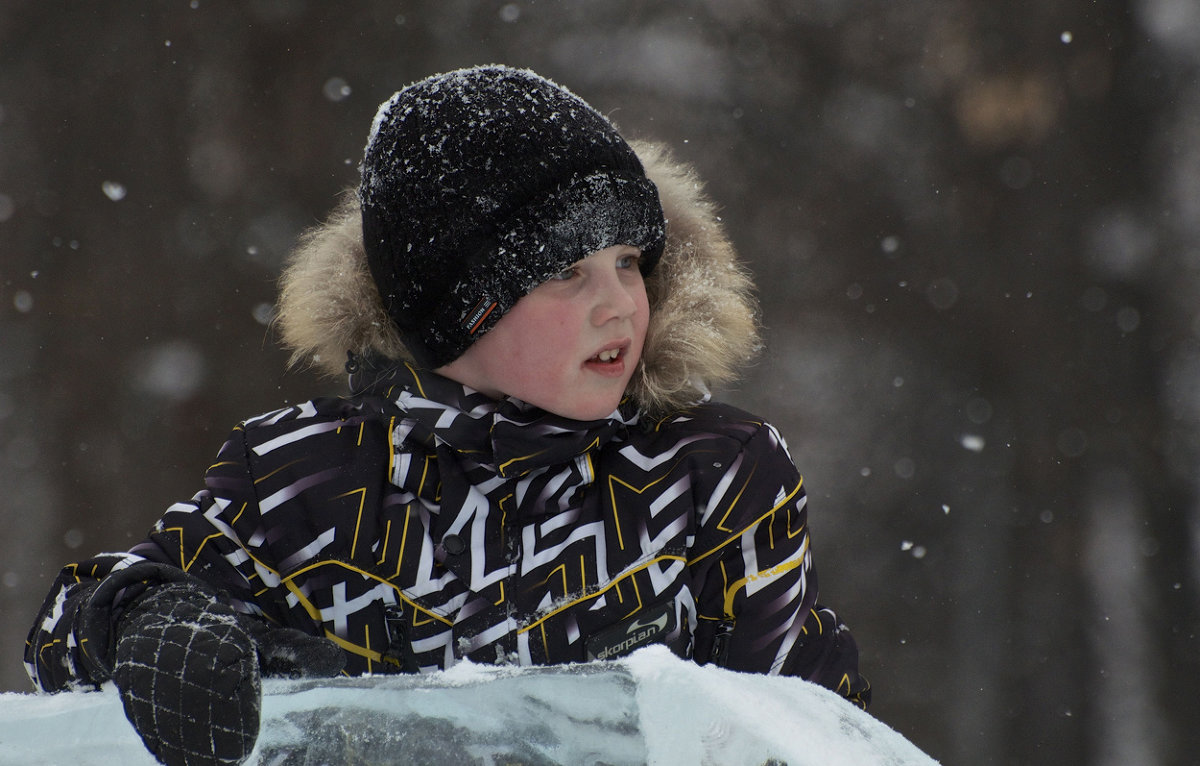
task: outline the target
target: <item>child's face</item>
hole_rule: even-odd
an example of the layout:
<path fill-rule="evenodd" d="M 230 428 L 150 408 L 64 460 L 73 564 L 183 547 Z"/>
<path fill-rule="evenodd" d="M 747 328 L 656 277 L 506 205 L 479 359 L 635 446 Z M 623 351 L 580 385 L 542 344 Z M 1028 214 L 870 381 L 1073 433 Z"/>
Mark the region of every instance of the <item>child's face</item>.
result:
<path fill-rule="evenodd" d="M 555 414 L 578 420 L 597 420 L 614 412 L 640 359 L 649 319 L 649 306 L 639 266 L 640 250 L 624 245 L 598 250 L 528 293 L 460 357 L 437 372 L 493 397 L 511 396 Z"/>

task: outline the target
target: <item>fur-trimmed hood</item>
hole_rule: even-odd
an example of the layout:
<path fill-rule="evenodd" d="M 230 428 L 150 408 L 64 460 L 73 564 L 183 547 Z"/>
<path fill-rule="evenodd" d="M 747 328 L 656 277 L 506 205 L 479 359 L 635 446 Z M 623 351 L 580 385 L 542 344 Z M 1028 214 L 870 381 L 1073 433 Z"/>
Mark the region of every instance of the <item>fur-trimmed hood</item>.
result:
<path fill-rule="evenodd" d="M 650 179 L 656 184 L 667 221 L 667 239 L 662 259 L 646 281 L 651 317 L 641 364 L 630 382 L 628 392 L 649 414 L 662 414 L 697 401 L 711 386 L 731 381 L 759 349 L 757 310 L 750 277 L 742 266 L 692 168 L 673 159 L 662 145 L 631 141 Z M 293 251 L 281 277 L 277 322 L 283 344 L 292 351 L 292 364 L 310 364 L 331 375 L 342 375 L 347 352 L 403 360 L 411 359 L 387 314 L 369 272 L 362 242 L 361 218 L 356 195 L 350 191 L 325 223 L 304 233 Z"/>

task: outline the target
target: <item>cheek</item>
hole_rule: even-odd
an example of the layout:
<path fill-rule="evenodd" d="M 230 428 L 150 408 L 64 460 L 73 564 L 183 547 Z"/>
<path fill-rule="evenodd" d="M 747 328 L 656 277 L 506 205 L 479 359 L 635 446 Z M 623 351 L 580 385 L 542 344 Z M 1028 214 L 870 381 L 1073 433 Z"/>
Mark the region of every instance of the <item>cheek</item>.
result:
<path fill-rule="evenodd" d="M 561 365 L 560 340 L 557 333 L 548 332 L 526 339 L 519 350 L 512 355 L 512 362 L 510 366 L 510 373 L 524 380 L 535 384 L 541 379 L 555 375 Z"/>
<path fill-rule="evenodd" d="M 503 345 L 504 349 L 502 361 L 508 374 L 534 384 L 558 373 L 564 368 L 564 364 L 575 358 L 579 353 L 577 347 L 580 318 L 572 316 L 568 312 L 548 307 L 540 310 L 527 309 L 519 315 L 519 322 L 512 323 L 519 330 L 505 334 Z"/>
<path fill-rule="evenodd" d="M 650 316 L 650 311 L 648 297 L 643 287 L 635 297 L 635 301 L 637 306 L 633 322 L 636 331 L 639 337 L 635 340 L 639 346 L 643 345 L 648 328 Z"/>

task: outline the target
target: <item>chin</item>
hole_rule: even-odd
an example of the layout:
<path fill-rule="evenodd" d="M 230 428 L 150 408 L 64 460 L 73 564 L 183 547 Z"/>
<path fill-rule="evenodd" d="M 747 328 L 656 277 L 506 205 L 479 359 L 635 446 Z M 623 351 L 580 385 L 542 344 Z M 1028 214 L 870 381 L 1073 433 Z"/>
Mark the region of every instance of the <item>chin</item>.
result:
<path fill-rule="evenodd" d="M 620 403 L 619 397 L 609 402 L 580 403 L 572 406 L 565 406 L 556 413 L 571 419 L 583 421 L 592 421 L 608 418 L 618 407 Z"/>

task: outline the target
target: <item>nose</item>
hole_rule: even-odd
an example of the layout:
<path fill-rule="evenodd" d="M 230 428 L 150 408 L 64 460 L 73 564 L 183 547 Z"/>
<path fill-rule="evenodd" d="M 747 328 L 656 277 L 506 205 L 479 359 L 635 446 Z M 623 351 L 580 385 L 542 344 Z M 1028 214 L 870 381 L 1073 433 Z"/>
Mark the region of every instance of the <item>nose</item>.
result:
<path fill-rule="evenodd" d="M 595 290 L 592 314 L 592 321 L 596 326 L 600 326 L 614 319 L 624 319 L 633 315 L 637 309 L 635 291 L 643 288 L 640 279 L 633 279 L 628 276 L 623 278 L 618 270 L 604 270 L 603 278 L 593 281 Z"/>

